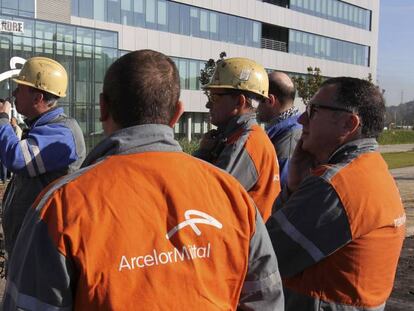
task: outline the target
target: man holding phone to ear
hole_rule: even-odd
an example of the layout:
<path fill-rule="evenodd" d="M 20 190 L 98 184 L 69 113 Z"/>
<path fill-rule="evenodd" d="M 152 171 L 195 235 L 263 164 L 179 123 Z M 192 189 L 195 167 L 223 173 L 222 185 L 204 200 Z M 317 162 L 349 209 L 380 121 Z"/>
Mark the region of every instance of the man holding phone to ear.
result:
<path fill-rule="evenodd" d="M 27 60 L 20 72 L 13 80 L 17 85 L 13 92 L 17 112 L 25 116 L 27 127 L 21 139 L 16 134 L 10 123 L 10 117 L 13 111 L 10 102 L 0 103 L 0 159 L 7 168 L 13 175 L 4 195 L 2 205 L 2 223 L 5 239 L 5 248 L 10 259 L 11 254 L 26 212 L 34 202 L 37 196 L 48 184 L 60 177 L 78 169 L 85 158 L 86 150 L 82 131 L 76 120 L 66 115 L 63 108 L 58 106 L 58 100 L 66 96 L 68 77 L 65 68 L 55 60 L 44 57 L 34 57 Z"/>
<path fill-rule="evenodd" d="M 377 150 L 378 146 L 376 139 L 383 129 L 385 110 L 385 102 L 379 89 L 368 81 L 346 77 L 338 77 L 325 81 L 309 103 L 306 112 L 301 115 L 298 121 L 303 125 L 303 131 L 290 162 L 288 181 L 274 205 L 274 213 L 266 224 L 277 255 L 283 280 L 287 311 L 346 310 L 384 310 L 386 301 L 390 294 L 405 233 L 405 213 L 398 190 L 385 162 Z"/>

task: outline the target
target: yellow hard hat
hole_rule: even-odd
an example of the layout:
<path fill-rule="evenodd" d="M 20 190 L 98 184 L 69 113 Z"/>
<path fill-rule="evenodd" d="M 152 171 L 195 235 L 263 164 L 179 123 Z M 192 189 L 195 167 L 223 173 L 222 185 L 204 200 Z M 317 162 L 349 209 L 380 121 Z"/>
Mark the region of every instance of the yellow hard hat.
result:
<path fill-rule="evenodd" d="M 27 60 L 24 64 L 18 76 L 13 79 L 16 83 L 29 86 L 52 94 L 61 97 L 65 97 L 68 83 L 67 73 L 64 67 L 59 63 L 52 59 L 44 57 L 34 57 Z"/>
<path fill-rule="evenodd" d="M 248 91 L 262 96 L 268 99 L 268 92 L 269 86 L 268 75 L 263 66 L 247 58 L 229 58 L 218 62 L 214 73 L 209 83 L 202 88 L 207 89 L 213 89 L 217 88 L 234 89 L 244 91 Z"/>

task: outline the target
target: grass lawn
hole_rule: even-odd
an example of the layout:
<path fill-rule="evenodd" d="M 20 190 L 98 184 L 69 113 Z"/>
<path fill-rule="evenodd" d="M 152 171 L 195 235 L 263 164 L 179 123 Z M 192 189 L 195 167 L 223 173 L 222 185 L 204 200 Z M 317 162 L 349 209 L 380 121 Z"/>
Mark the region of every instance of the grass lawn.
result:
<path fill-rule="evenodd" d="M 386 153 L 382 154 L 383 157 L 387 163 L 389 167 L 389 169 L 399 168 L 403 167 L 414 166 L 414 154 L 413 150 L 408 152 L 404 152 Z"/>
<path fill-rule="evenodd" d="M 414 143 L 414 130 L 386 130 L 381 133 L 381 134 L 378 140 L 379 144 L 383 145 L 390 144 L 405 144 Z"/>

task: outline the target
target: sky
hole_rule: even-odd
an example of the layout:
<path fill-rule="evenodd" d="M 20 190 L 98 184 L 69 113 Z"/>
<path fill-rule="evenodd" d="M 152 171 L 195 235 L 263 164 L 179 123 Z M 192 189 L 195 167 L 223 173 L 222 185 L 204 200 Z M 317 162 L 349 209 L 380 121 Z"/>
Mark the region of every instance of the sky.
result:
<path fill-rule="evenodd" d="M 377 84 L 386 91 L 384 95 L 388 106 L 396 105 L 414 100 L 414 0 L 380 0 L 379 38 L 378 51 Z"/>

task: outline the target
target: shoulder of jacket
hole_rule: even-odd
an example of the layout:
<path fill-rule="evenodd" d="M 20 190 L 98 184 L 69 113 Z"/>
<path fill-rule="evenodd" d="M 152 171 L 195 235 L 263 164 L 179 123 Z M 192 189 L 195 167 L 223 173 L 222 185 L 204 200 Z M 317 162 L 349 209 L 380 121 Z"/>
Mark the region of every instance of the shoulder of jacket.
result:
<path fill-rule="evenodd" d="M 332 179 L 333 178 L 338 174 L 346 167 L 355 159 L 352 160 L 347 162 L 342 162 L 334 164 L 329 164 L 321 165 L 318 167 L 312 170 L 312 174 L 321 178 L 330 183 Z"/>
<path fill-rule="evenodd" d="M 47 190 L 42 197 L 37 205 L 36 209 L 41 209 L 48 200 L 51 197 L 58 191 L 66 187 L 70 187 L 71 183 L 78 180 L 83 177 L 98 166 L 101 165 L 104 161 L 99 162 L 84 168 L 82 168 L 72 173 L 66 175 L 54 182 L 49 185 Z"/>

